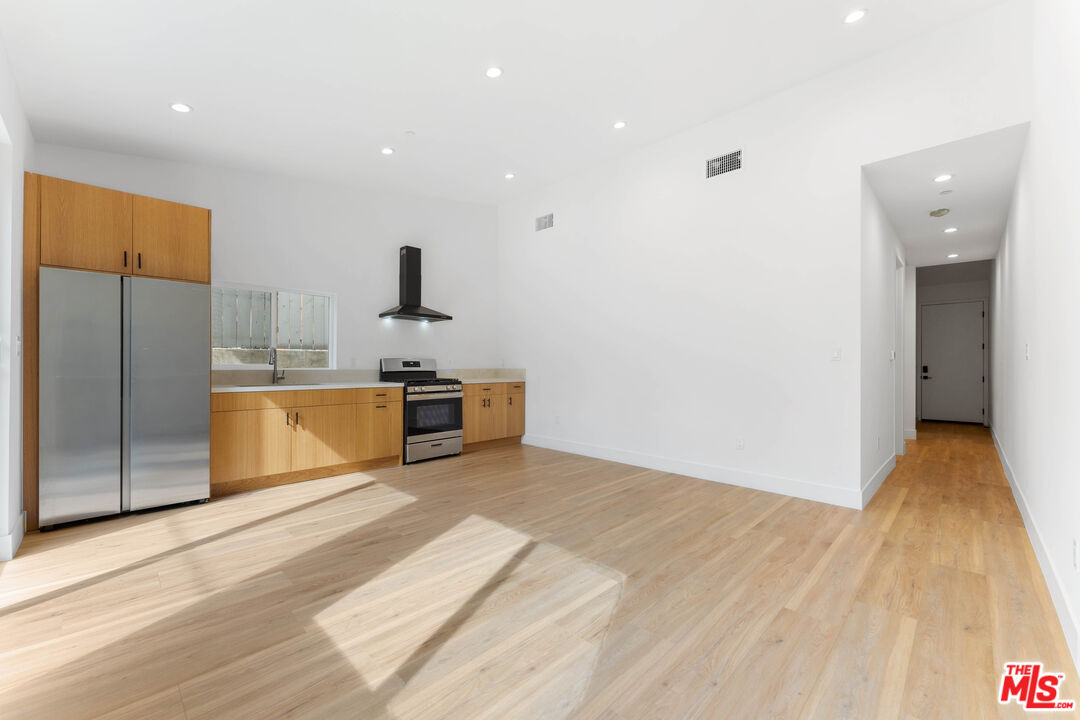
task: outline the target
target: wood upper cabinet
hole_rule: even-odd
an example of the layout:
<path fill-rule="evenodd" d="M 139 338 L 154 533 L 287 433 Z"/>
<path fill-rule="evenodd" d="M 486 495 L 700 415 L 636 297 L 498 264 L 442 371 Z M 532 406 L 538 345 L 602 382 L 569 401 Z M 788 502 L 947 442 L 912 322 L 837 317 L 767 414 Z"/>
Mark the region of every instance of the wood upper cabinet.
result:
<path fill-rule="evenodd" d="M 211 483 L 223 483 L 246 478 L 267 476 L 290 471 L 291 467 L 293 428 L 286 409 L 266 409 L 229 412 L 212 412 L 210 419 L 211 436 L 210 465 Z"/>
<path fill-rule="evenodd" d="M 134 196 L 132 238 L 134 258 L 134 271 L 136 275 L 203 283 L 210 283 L 210 210 L 143 196 Z"/>
<path fill-rule="evenodd" d="M 292 408 L 293 433 L 291 451 L 292 455 L 291 470 L 296 471 L 354 462 L 362 460 L 360 429 L 355 405 L 335 405 Z"/>
<path fill-rule="evenodd" d="M 41 176 L 40 181 L 40 264 L 71 268 L 118 273 L 130 272 L 132 267 L 132 226 L 133 198 L 131 194 L 51 177 Z"/>
<path fill-rule="evenodd" d="M 355 406 L 359 415 L 358 427 L 362 435 L 362 459 L 369 460 L 402 455 L 403 411 L 401 402 L 382 402 Z"/>

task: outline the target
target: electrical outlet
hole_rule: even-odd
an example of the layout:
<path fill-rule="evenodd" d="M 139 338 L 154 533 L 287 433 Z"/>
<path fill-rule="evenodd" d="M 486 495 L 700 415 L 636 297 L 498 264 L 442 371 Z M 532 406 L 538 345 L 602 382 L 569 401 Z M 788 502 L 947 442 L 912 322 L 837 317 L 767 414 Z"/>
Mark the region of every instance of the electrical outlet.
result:
<path fill-rule="evenodd" d="M 735 443 L 736 450 L 740 451 L 745 450 L 745 440 L 741 437 L 737 437 Z"/>
<path fill-rule="evenodd" d="M 840 361 L 842 357 L 842 348 L 837 348 L 832 351 L 831 360 L 834 361 Z"/>
<path fill-rule="evenodd" d="M 1031 359 L 1030 347 L 1030 343 L 1025 343 L 1025 357 L 1026 361 Z"/>
<path fill-rule="evenodd" d="M 894 350 L 890 350 L 889 357 L 890 361 L 895 361 L 896 357 L 896 351 Z"/>

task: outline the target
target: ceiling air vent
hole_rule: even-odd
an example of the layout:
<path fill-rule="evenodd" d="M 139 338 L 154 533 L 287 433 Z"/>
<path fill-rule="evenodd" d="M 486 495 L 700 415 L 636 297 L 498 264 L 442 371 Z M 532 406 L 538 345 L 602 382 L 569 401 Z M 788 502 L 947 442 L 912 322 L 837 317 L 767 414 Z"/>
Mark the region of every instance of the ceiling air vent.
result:
<path fill-rule="evenodd" d="M 552 213 L 536 218 L 535 223 L 535 231 L 539 232 L 540 231 L 552 228 L 554 224 L 554 215 Z"/>
<path fill-rule="evenodd" d="M 722 174 L 741 169 L 742 164 L 741 155 L 742 151 L 738 150 L 706 161 L 706 179 L 712 178 Z"/>

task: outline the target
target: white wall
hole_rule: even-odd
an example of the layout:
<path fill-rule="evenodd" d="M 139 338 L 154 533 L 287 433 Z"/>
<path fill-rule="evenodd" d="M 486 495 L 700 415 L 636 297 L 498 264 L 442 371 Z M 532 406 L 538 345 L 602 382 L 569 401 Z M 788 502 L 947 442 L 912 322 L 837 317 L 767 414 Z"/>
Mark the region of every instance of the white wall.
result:
<path fill-rule="evenodd" d="M 529 368 L 528 442 L 851 506 L 861 506 L 860 386 L 860 211 L 861 165 L 1028 120 L 1030 73 L 1030 9 L 1026 0 L 1014 0 L 635 152 L 619 162 L 594 169 L 499 207 L 500 338 L 507 365 Z M 704 181 L 704 159 L 738 148 L 744 150 L 744 170 Z M 533 218 L 554 211 L 555 228 L 534 234 Z"/>
<path fill-rule="evenodd" d="M 902 453 L 896 442 L 897 429 L 901 423 L 900 408 L 896 398 L 898 361 L 891 357 L 891 353 L 900 350 L 897 346 L 897 303 L 898 295 L 896 266 L 903 253 L 899 238 L 865 173 L 862 177 L 861 200 L 861 277 L 860 411 L 861 450 L 860 491 L 865 504 L 895 466 L 895 455 Z"/>
<path fill-rule="evenodd" d="M 910 265 L 904 267 L 903 354 L 903 426 L 905 439 L 917 439 L 916 424 L 917 412 L 916 407 L 916 394 L 919 383 L 919 378 L 916 345 L 918 311 L 916 294 L 916 268 Z"/>
<path fill-rule="evenodd" d="M 994 435 L 1069 642 L 1076 665 L 1080 667 L 1080 572 L 1073 566 L 1074 543 L 1080 542 L 1080 475 L 1077 468 L 1076 441 L 1080 433 L 1080 376 L 1077 372 L 1080 338 L 1075 330 L 1080 323 L 1080 203 L 1080 163 L 1080 137 L 1080 5 L 1073 0 L 1035 0 L 1035 93 L 1031 132 L 994 281 Z"/>
<path fill-rule="evenodd" d="M 12 77 L 8 67 L 6 54 L 0 45 L 0 560 L 10 559 L 21 541 L 24 524 L 21 487 L 21 357 L 22 272 L 23 172 L 33 150 L 33 138 Z"/>
<path fill-rule="evenodd" d="M 337 367 L 375 369 L 381 356 L 431 356 L 443 367 L 500 367 L 496 336 L 496 209 L 486 206 L 410 196 L 227 169 L 39 144 L 33 170 L 40 173 L 210 208 L 212 212 L 212 277 L 215 282 L 231 282 L 334 293 L 337 300 Z M 455 316 L 451 322 L 429 323 L 378 320 L 378 313 L 398 303 L 398 248 L 407 243 L 423 250 L 423 300 L 426 305 Z"/>

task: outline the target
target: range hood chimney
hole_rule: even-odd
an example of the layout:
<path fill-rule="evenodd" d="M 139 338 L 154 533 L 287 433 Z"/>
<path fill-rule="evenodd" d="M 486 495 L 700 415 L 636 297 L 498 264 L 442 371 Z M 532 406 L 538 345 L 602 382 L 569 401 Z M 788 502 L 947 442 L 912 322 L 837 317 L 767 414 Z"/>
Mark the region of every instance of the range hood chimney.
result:
<path fill-rule="evenodd" d="M 399 281 L 399 305 L 391 308 L 379 314 L 379 318 L 390 318 L 432 322 L 436 321 L 451 320 L 452 316 L 444 314 L 421 305 L 421 249 L 410 246 L 402 246 L 400 250 Z"/>

